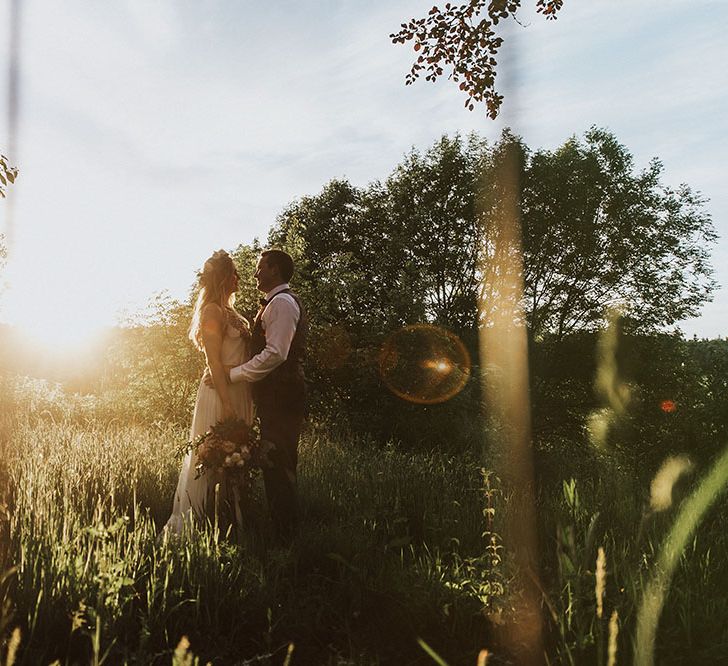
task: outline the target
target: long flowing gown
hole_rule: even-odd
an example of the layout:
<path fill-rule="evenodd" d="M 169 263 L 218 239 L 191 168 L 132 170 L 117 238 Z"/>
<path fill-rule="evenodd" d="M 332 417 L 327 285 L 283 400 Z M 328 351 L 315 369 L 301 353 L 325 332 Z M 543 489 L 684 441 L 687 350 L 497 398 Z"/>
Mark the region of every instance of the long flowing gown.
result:
<path fill-rule="evenodd" d="M 205 516 L 211 478 L 206 473 L 195 479 L 197 458 L 194 452 L 188 452 L 184 458 L 175 494 L 172 514 L 163 529 L 179 535 L 183 530 L 185 522 L 191 523 L 194 517 Z M 222 402 L 216 390 L 209 387 L 201 380 L 198 388 L 190 432 L 190 441 L 205 433 L 220 420 L 222 413 Z M 226 326 L 221 349 L 222 363 L 227 366 L 238 366 L 249 358 L 249 337 L 228 322 Z M 246 381 L 228 385 L 230 397 L 237 417 L 252 423 L 254 411 L 250 386 Z"/>

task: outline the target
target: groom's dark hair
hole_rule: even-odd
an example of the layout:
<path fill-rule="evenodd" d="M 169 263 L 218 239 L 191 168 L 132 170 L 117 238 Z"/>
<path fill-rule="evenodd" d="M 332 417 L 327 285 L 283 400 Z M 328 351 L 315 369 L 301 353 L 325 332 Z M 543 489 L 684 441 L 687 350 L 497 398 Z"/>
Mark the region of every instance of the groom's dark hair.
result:
<path fill-rule="evenodd" d="M 285 282 L 290 282 L 294 272 L 294 265 L 292 257 L 287 253 L 278 249 L 271 249 L 269 250 L 264 250 L 261 254 L 269 264 L 277 267 L 281 277 Z"/>

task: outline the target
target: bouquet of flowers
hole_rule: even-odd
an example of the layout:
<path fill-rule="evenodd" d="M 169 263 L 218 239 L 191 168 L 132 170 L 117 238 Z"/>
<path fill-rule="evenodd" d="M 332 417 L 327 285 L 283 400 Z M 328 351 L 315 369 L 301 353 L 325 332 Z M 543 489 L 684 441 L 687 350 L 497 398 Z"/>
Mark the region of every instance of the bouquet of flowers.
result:
<path fill-rule="evenodd" d="M 197 479 L 207 472 L 225 473 L 229 476 L 238 477 L 242 481 L 244 477 L 250 476 L 254 469 L 252 463 L 257 441 L 250 425 L 241 419 L 229 419 L 214 425 L 205 433 L 196 438 L 190 445 L 197 455 L 196 474 Z"/>
<path fill-rule="evenodd" d="M 260 469 L 271 466 L 269 455 L 274 448 L 272 443 L 260 439 L 256 427 L 251 425 L 240 419 L 230 419 L 213 425 L 208 431 L 186 445 L 186 449 L 196 453 L 196 479 L 205 474 L 212 474 L 214 481 L 209 486 L 206 505 L 208 516 L 215 519 L 216 524 L 230 525 L 237 530 L 242 530 L 243 514 L 241 505 L 245 503 L 252 488 L 252 482 Z"/>
<path fill-rule="evenodd" d="M 254 427 L 240 419 L 230 419 L 214 425 L 205 433 L 196 438 L 190 445 L 197 454 L 196 479 L 207 472 L 224 473 L 228 480 L 240 485 L 246 485 L 245 481 L 250 481 L 258 470 L 269 465 L 268 456 L 270 452 L 266 442 L 258 437 Z"/>

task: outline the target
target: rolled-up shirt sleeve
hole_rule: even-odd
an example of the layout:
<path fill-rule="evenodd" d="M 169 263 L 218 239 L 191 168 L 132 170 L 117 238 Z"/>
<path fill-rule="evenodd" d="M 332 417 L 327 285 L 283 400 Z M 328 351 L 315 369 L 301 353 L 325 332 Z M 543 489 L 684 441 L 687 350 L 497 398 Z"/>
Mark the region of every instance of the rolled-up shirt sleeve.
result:
<path fill-rule="evenodd" d="M 262 315 L 262 324 L 265 332 L 266 346 L 262 351 L 245 363 L 230 370 L 230 381 L 234 383 L 242 381 L 256 382 L 261 380 L 287 359 L 300 317 L 300 310 L 294 299 L 286 294 L 271 299 Z"/>

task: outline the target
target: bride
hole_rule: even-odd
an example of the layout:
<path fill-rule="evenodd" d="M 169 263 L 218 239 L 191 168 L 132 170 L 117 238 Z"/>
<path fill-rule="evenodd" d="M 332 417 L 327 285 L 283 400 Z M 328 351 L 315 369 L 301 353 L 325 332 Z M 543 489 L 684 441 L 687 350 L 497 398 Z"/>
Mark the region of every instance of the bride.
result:
<path fill-rule="evenodd" d="M 231 384 L 226 381 L 224 366 L 238 366 L 249 359 L 250 328 L 248 322 L 233 309 L 238 282 L 238 273 L 230 256 L 223 250 L 218 250 L 206 261 L 199 277 L 199 293 L 195 304 L 188 336 L 198 349 L 204 353 L 216 388 L 210 388 L 201 380 L 198 389 L 190 433 L 190 441 L 207 432 L 212 425 L 229 418 L 240 418 L 251 424 L 253 419 L 253 406 L 250 385 L 246 382 Z M 184 458 L 174 498 L 173 510 L 164 530 L 178 534 L 182 532 L 184 524 L 192 521 L 193 517 L 204 517 L 214 481 L 207 473 L 195 479 L 197 459 L 194 452 L 188 452 Z"/>

